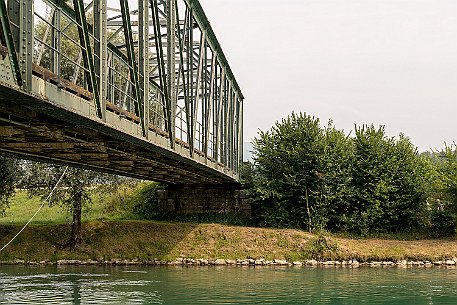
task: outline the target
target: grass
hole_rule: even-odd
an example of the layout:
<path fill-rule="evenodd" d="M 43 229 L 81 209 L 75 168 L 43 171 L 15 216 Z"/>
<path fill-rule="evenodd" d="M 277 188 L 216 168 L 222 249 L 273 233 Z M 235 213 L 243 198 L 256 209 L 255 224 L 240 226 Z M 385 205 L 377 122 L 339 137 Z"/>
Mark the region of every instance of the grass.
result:
<path fill-rule="evenodd" d="M 18 191 L 12 199 L 9 207 L 4 216 L 0 216 L 0 224 L 7 224 L 11 225 L 18 224 L 25 224 L 33 215 L 42 203 L 39 197 L 35 197 L 29 198 L 26 191 Z M 33 224 L 60 223 L 64 223 L 69 221 L 70 217 L 69 213 L 58 206 L 50 207 L 46 204 L 33 220 Z"/>
<path fill-rule="evenodd" d="M 290 229 L 274 229 L 232 226 L 217 224 L 175 223 L 155 221 L 139 221 L 108 220 L 84 222 L 83 227 L 84 242 L 78 251 L 71 252 L 65 246 L 70 234 L 70 224 L 42 224 L 28 227 L 13 244 L 0 254 L 0 260 L 24 259 L 30 260 L 83 259 L 131 259 L 171 261 L 179 257 L 216 259 L 263 258 L 268 260 L 277 259 L 285 259 L 292 261 L 313 258 L 324 260 L 331 259 L 369 261 L 427 260 L 431 261 L 457 257 L 457 242 L 455 238 L 445 239 L 405 241 L 378 239 L 355 239 L 332 237 L 325 237 L 325 242 L 319 242 L 319 237 L 303 231 Z M 0 226 L 0 244 L 4 244 L 20 229 L 20 225 L 4 225 Z"/>
<path fill-rule="evenodd" d="M 307 241 L 311 236 L 307 233 L 294 230 L 284 230 L 230 226 L 215 224 L 173 223 L 154 221 L 121 221 L 91 221 L 83 224 L 83 230 L 84 242 L 78 251 L 71 252 L 64 246 L 69 237 L 70 226 L 66 224 L 55 224 L 35 225 L 27 228 L 13 244 L 0 254 L 0 260 L 9 260 L 14 258 L 28 260 L 77 259 L 110 259 L 114 258 L 131 259 L 137 258 L 147 260 L 155 259 L 169 261 L 181 256 L 191 258 L 221 258 L 226 259 L 249 258 L 263 258 L 267 259 L 282 258 L 299 255 L 301 244 Z M 6 243 L 21 226 L 15 225 L 0 225 L 0 244 Z"/>
<path fill-rule="evenodd" d="M 278 259 L 286 259 L 292 261 L 314 258 L 323 260 L 332 259 L 356 259 L 360 261 L 439 260 L 457 257 L 457 238 L 427 239 L 412 239 L 405 235 L 399 236 L 395 239 L 380 236 L 372 238 L 363 238 L 340 234 L 314 235 L 300 230 L 288 229 L 272 229 L 209 223 L 173 221 L 152 221 L 128 220 L 128 214 L 117 211 L 109 214 L 103 200 L 94 198 L 94 203 L 83 213 L 83 243 L 79 250 L 71 252 L 66 246 L 70 233 L 70 214 L 58 206 L 52 207 L 45 206 L 28 228 L 4 251 L 0 252 L 0 260 L 24 259 L 37 261 L 44 260 L 54 261 L 60 259 L 131 259 L 171 261 L 179 257 L 216 259 L 263 258 L 267 260 Z M 25 192 L 18 192 L 12 201 L 11 206 L 0 220 L 0 247 L 9 241 L 29 219 L 41 204 L 39 198 L 28 198 Z"/>
<path fill-rule="evenodd" d="M 33 215 L 42 203 L 40 197 L 35 196 L 30 199 L 26 191 L 17 191 L 13 197 L 11 203 L 4 216 L 0 216 L 0 225 L 5 225 L 25 224 Z M 124 219 L 128 216 L 126 212 L 120 211 L 116 211 L 116 213 L 111 213 L 107 210 L 102 198 L 98 196 L 94 196 L 91 204 L 83 208 L 82 222 L 98 220 L 115 220 Z M 58 224 L 69 223 L 71 220 L 71 214 L 61 206 L 50 206 L 46 204 L 33 220 L 33 224 L 39 225 L 46 224 Z"/>

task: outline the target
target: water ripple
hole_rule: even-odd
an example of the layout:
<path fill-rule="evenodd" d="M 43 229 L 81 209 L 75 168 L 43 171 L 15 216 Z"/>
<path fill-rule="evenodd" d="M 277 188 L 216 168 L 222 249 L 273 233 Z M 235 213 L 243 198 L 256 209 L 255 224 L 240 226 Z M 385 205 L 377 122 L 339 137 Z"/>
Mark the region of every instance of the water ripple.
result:
<path fill-rule="evenodd" d="M 457 270 L 437 269 L 428 269 L 362 268 L 358 269 L 328 268 L 225 268 L 203 267 L 199 268 L 115 267 L 36 267 L 0 266 L 0 304 L 224 304 L 390 304 L 457 304 L 457 291 L 454 286 L 457 281 Z"/>

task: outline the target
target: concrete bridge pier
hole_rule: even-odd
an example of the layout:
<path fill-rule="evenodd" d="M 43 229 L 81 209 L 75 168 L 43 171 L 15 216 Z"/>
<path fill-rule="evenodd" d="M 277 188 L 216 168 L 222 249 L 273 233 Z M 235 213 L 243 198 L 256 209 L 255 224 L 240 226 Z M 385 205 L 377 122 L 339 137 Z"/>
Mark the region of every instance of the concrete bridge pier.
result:
<path fill-rule="evenodd" d="M 248 217 L 251 217 L 251 204 L 247 192 L 239 187 L 196 185 L 198 186 L 171 186 L 164 190 L 158 190 L 159 207 L 162 211 L 169 212 L 173 212 L 186 214 L 207 212 L 212 213 L 230 213 Z"/>

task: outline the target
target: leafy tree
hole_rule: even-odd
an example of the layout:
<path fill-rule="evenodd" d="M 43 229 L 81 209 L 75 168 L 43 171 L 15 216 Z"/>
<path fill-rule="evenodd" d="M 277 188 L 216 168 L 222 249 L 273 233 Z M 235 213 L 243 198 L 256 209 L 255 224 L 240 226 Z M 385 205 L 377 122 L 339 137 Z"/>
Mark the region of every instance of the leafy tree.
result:
<path fill-rule="evenodd" d="M 65 171 L 63 166 L 41 163 L 29 162 L 25 164 L 26 172 L 24 182 L 28 187 L 30 195 L 38 195 L 45 199 L 61 178 L 58 188 L 55 188 L 53 196 L 49 200 L 50 205 L 58 204 L 67 209 L 72 215 L 72 227 L 69 245 L 71 249 L 76 249 L 82 241 L 82 234 L 81 219 L 83 206 L 88 205 L 91 201 L 90 193 L 92 188 L 102 184 L 106 184 L 116 179 L 114 176 L 77 168 L 69 168 Z"/>
<path fill-rule="evenodd" d="M 352 139 L 342 131 L 336 129 L 330 121 L 324 132 L 322 150 L 318 153 L 319 165 L 319 186 L 317 190 L 318 193 L 319 207 L 316 211 L 316 217 L 320 218 L 315 220 L 321 224 L 321 229 L 340 230 L 344 228 L 348 217 L 352 212 L 349 202 L 353 196 L 354 189 L 351 184 L 352 178 L 352 167 L 354 155 L 354 148 Z"/>
<path fill-rule="evenodd" d="M 362 233 L 377 232 L 390 232 L 411 230 L 421 225 L 420 220 L 425 207 L 426 192 L 425 185 L 426 167 L 423 160 L 419 155 L 416 149 L 407 138 L 401 135 L 398 140 L 386 137 L 384 125 L 376 129 L 373 125 L 356 128 L 354 141 L 355 149 L 352 171 L 352 186 L 354 190 L 354 197 L 351 203 L 352 216 L 349 220 L 349 228 Z"/>
<path fill-rule="evenodd" d="M 355 136 L 351 138 L 335 128 L 330 120 L 327 128 L 320 128 L 318 119 L 305 114 L 294 114 L 276 123 L 268 132 L 260 132 L 258 138 L 254 139 L 254 162 L 242 170 L 243 180 L 250 189 L 254 204 L 253 211 L 260 225 L 298 227 L 314 230 L 326 229 L 355 231 L 360 233 L 383 232 L 391 232 L 411 230 L 423 225 L 423 220 L 426 209 L 426 190 L 427 164 L 408 139 L 401 134 L 398 139 L 386 137 L 384 127 L 364 126 L 355 129 Z"/>
<path fill-rule="evenodd" d="M 430 226 L 433 232 L 440 235 L 453 235 L 456 233 L 457 221 L 457 147 L 455 144 L 450 146 L 446 146 L 443 151 L 424 154 L 430 165 L 431 171 L 429 182 L 430 187 L 429 190 L 428 202 L 430 206 Z"/>
<path fill-rule="evenodd" d="M 6 209 L 9 205 L 9 201 L 15 191 L 15 186 L 18 181 L 20 177 L 21 170 L 20 169 L 19 161 L 15 159 L 0 156 L 0 215 L 4 214 Z"/>
<path fill-rule="evenodd" d="M 443 186 L 444 186 L 443 198 L 448 205 L 452 206 L 452 209 L 457 212 L 457 145 L 454 144 L 453 146 L 446 146 L 444 151 L 442 153 L 443 157 L 443 161 L 440 168 L 441 169 Z"/>
<path fill-rule="evenodd" d="M 320 176 L 318 155 L 322 148 L 323 131 L 319 126 L 319 120 L 306 114 L 293 114 L 274 125 L 269 132 L 259 132 L 259 138 L 254 139 L 254 156 L 255 172 L 253 181 L 254 203 L 259 214 L 257 216 L 262 224 L 272 226 L 288 226 L 301 227 L 312 230 L 314 226 L 313 215 L 318 209 L 318 200 L 315 192 Z"/>

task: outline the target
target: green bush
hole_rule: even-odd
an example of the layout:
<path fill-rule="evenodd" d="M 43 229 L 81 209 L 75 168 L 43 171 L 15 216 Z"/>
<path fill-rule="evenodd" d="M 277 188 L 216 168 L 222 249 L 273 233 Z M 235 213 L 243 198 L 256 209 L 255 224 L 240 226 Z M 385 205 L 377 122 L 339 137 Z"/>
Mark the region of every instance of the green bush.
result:
<path fill-rule="evenodd" d="M 428 160 L 431 171 L 429 178 L 429 195 L 428 199 L 429 205 L 429 225 L 432 232 L 447 236 L 456 234 L 457 222 L 457 147 L 455 144 L 451 146 L 446 146 L 444 150 L 437 152 L 424 154 L 424 158 Z"/>
<path fill-rule="evenodd" d="M 148 182 L 146 183 L 142 183 L 137 186 L 130 197 L 127 202 L 127 208 L 136 218 L 141 219 L 149 219 L 147 220 L 155 219 L 160 215 L 157 192 L 158 189 L 162 188 L 161 184 L 154 182 Z"/>
<path fill-rule="evenodd" d="M 351 138 L 335 128 L 331 121 L 326 128 L 321 128 L 318 119 L 305 114 L 293 114 L 277 123 L 268 132 L 260 132 L 258 138 L 254 139 L 254 163 L 243 167 L 243 181 L 250 190 L 253 201 L 253 212 L 255 219 L 260 225 L 279 227 L 296 227 L 316 231 L 323 230 L 356 232 L 363 234 L 409 231 L 424 227 L 424 213 L 426 213 L 426 191 L 427 163 L 418 153 L 407 137 L 400 135 L 398 139 L 386 137 L 384 127 L 364 126 L 355 129 L 355 136 Z"/>
<path fill-rule="evenodd" d="M 18 160 L 1 156 L 0 157 L 0 216 L 4 215 L 5 209 L 9 207 L 9 203 L 11 198 L 14 194 L 16 185 L 20 179 L 22 170 L 19 164 Z"/>
<path fill-rule="evenodd" d="M 354 193 L 350 200 L 351 214 L 348 219 L 348 229 L 362 233 L 410 231 L 424 225 L 421 222 L 421 216 L 424 212 L 426 199 L 426 165 L 424 161 L 419 155 L 416 149 L 405 136 L 400 135 L 399 139 L 389 138 L 385 135 L 384 127 L 376 128 L 372 125 L 356 128 L 354 142 L 354 157 L 352 166 L 351 183 Z"/>
<path fill-rule="evenodd" d="M 453 236 L 456 234 L 457 222 L 457 218 L 455 214 L 448 211 L 442 210 L 435 210 L 431 212 L 431 227 L 430 227 L 432 235 L 441 236 Z"/>
<path fill-rule="evenodd" d="M 313 229 L 312 214 L 319 210 L 316 191 L 320 172 L 318 155 L 322 148 L 323 131 L 319 126 L 319 120 L 305 114 L 294 114 L 272 126 L 270 131 L 259 133 L 259 138 L 254 139 L 254 159 L 255 165 L 252 182 L 252 189 L 254 209 L 257 213 L 256 217 L 261 225 L 281 227 L 299 227 Z"/>
<path fill-rule="evenodd" d="M 318 235 L 318 236 L 306 243 L 303 249 L 303 256 L 307 259 L 314 259 L 319 261 L 330 260 L 334 260 L 338 259 L 341 255 L 341 250 L 336 242 L 335 242 L 329 238 L 322 235 Z"/>

